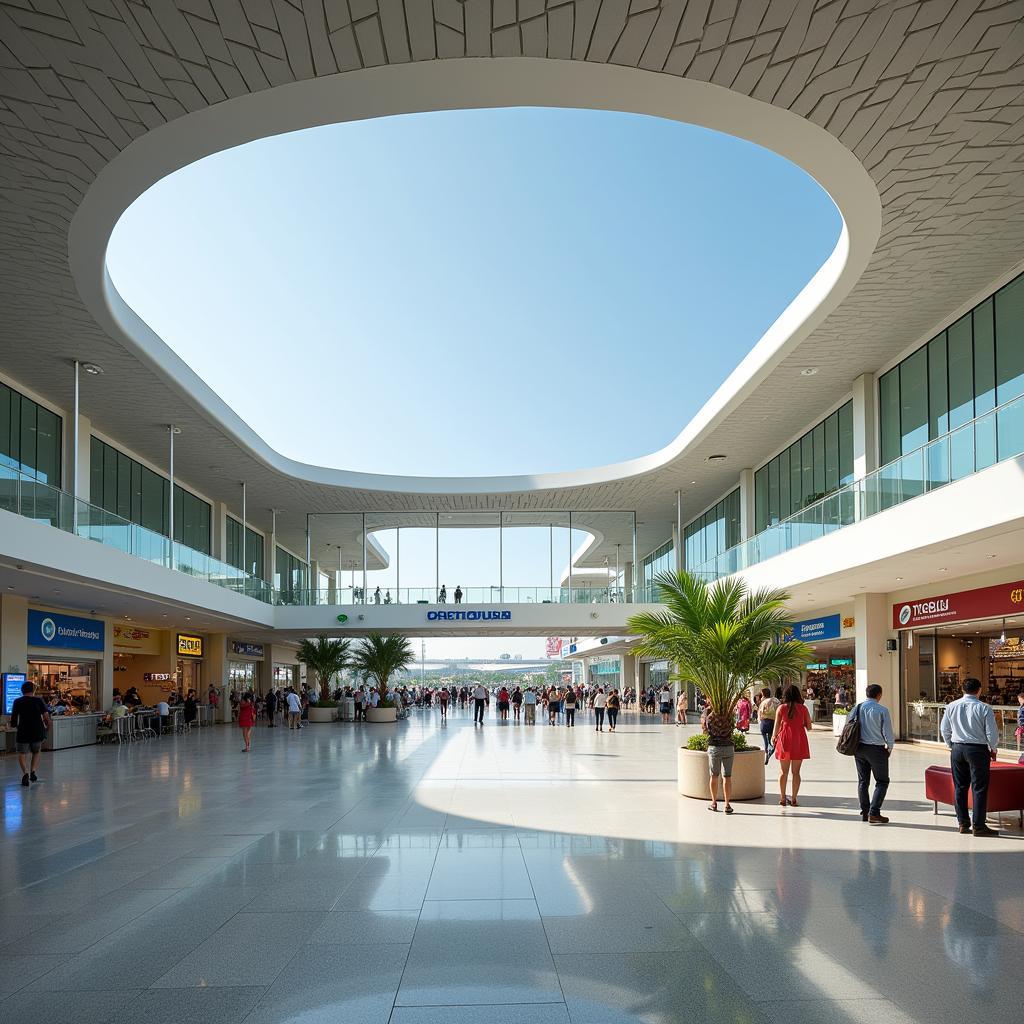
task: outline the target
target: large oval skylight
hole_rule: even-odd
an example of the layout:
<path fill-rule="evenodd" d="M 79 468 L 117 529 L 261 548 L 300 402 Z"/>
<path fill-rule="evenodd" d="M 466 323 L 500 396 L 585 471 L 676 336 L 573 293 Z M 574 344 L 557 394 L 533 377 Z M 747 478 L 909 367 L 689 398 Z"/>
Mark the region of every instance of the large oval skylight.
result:
<path fill-rule="evenodd" d="M 110 277 L 126 302 L 275 449 L 295 459 L 343 469 L 415 475 L 497 475 L 573 469 L 648 454 L 672 439 L 824 262 L 841 232 L 840 215 L 828 196 L 804 171 L 762 148 L 708 130 L 651 117 L 600 111 L 514 108 L 405 115 L 317 128 L 267 139 L 208 157 L 159 181 L 129 208 L 114 230 L 107 256 Z"/>

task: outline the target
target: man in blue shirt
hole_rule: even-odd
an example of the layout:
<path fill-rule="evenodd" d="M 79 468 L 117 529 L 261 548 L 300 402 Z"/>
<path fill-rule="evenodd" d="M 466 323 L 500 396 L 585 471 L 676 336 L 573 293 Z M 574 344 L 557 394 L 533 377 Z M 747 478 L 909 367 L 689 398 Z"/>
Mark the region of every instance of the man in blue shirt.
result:
<path fill-rule="evenodd" d="M 948 705 L 941 721 L 941 735 L 951 750 L 951 766 L 954 788 L 954 802 L 960 834 L 968 834 L 972 832 L 967 803 L 967 791 L 970 786 L 973 804 L 973 835 L 986 837 L 999 836 L 998 831 L 990 829 L 986 823 L 987 797 L 991 760 L 995 758 L 998 742 L 998 734 L 993 709 L 977 697 L 981 689 L 980 680 L 968 677 L 963 684 L 964 696 Z"/>
<path fill-rule="evenodd" d="M 860 740 L 855 756 L 858 775 L 858 794 L 862 819 L 873 825 L 886 825 L 890 820 L 881 814 L 881 808 L 890 782 L 889 767 L 889 758 L 894 745 L 894 735 L 890 711 L 879 702 L 883 692 L 881 685 L 871 684 L 865 689 L 867 700 L 857 706 L 855 710 L 860 728 Z M 874 792 L 869 803 L 869 784 L 873 773 L 875 782 Z"/>

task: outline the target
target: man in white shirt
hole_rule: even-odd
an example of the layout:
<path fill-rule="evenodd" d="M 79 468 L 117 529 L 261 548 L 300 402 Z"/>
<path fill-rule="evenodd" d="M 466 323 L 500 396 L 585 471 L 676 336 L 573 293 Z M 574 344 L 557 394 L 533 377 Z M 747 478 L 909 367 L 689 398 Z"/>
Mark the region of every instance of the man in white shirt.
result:
<path fill-rule="evenodd" d="M 524 716 L 524 720 L 526 724 L 535 724 L 536 718 L 537 695 L 533 688 L 529 688 L 523 693 Z"/>
<path fill-rule="evenodd" d="M 472 691 L 475 706 L 474 711 L 474 726 L 478 723 L 482 726 L 484 723 L 484 710 L 488 695 L 487 690 L 478 682 Z"/>
<path fill-rule="evenodd" d="M 287 696 L 287 702 L 289 725 L 289 729 L 300 729 L 301 703 L 298 695 L 293 689 L 289 689 Z"/>
<path fill-rule="evenodd" d="M 169 716 L 169 704 L 165 699 L 161 699 L 157 704 L 157 710 L 160 717 L 159 722 L 161 735 L 167 731 Z"/>
<path fill-rule="evenodd" d="M 951 767 L 954 786 L 954 802 L 960 833 L 984 837 L 994 837 L 999 835 L 998 831 L 989 828 L 986 823 L 987 799 L 991 760 L 995 759 L 998 743 L 998 733 L 993 709 L 978 698 L 982 686 L 978 679 L 968 678 L 963 681 L 964 696 L 948 705 L 943 715 L 940 728 L 941 734 L 951 751 Z M 968 816 L 967 797 L 968 787 L 971 792 L 973 803 L 973 830 Z"/>

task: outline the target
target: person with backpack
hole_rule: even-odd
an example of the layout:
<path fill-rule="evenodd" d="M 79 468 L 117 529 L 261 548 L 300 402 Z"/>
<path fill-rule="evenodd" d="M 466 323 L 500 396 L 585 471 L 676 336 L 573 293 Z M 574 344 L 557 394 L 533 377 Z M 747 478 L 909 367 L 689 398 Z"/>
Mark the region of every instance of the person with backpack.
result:
<path fill-rule="evenodd" d="M 881 814 L 882 805 L 890 782 L 889 759 L 894 746 L 894 733 L 890 710 L 879 702 L 884 690 L 877 684 L 869 684 L 865 691 L 867 699 L 852 710 L 850 715 L 855 715 L 860 730 L 858 746 L 854 755 L 858 774 L 858 795 L 862 820 L 872 825 L 888 825 L 889 819 Z M 873 774 L 875 783 L 874 791 L 869 801 L 869 785 Z"/>
<path fill-rule="evenodd" d="M 760 700 L 757 705 L 758 724 L 764 745 L 765 753 L 765 766 L 769 763 L 771 757 L 774 752 L 772 741 L 776 713 L 780 705 L 780 701 L 772 696 L 772 690 L 768 687 L 763 687 L 760 692 Z"/>

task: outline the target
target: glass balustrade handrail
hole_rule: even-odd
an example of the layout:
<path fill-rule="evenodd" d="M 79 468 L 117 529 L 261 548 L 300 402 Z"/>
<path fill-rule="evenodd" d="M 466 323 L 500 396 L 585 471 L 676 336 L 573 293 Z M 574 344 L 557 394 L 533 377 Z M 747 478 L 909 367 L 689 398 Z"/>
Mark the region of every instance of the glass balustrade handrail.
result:
<path fill-rule="evenodd" d="M 461 600 L 457 602 L 453 591 L 448 590 L 443 600 L 435 587 L 389 588 L 382 586 L 379 594 L 374 589 L 355 586 L 320 589 L 283 589 L 276 592 L 277 604 L 297 606 L 316 605 L 348 606 L 355 605 L 429 605 L 434 608 L 454 610 L 463 606 L 499 606 L 505 604 L 590 604 L 633 603 L 633 595 L 621 589 L 496 586 L 490 587 L 463 587 Z"/>
<path fill-rule="evenodd" d="M 696 567 L 696 572 L 712 579 L 728 576 L 917 497 L 1024 453 L 1024 398 L 1023 394 L 965 423 L 874 471 L 817 500 L 803 509 Z"/>

